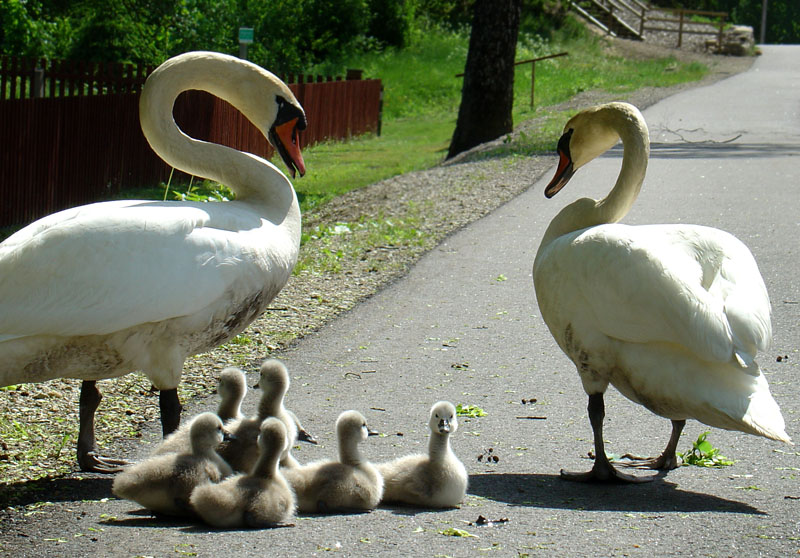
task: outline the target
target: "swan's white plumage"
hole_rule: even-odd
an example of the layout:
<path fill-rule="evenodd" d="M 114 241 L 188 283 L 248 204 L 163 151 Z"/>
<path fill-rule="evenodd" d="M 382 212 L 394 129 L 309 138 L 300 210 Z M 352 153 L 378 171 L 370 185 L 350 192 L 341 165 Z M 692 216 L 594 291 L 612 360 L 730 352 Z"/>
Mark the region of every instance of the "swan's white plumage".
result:
<path fill-rule="evenodd" d="M 770 301 L 754 258 L 745 245 L 730 234 L 710 227 L 682 224 L 633 226 L 617 224 L 634 202 L 643 180 L 649 149 L 646 124 L 636 108 L 622 103 L 611 103 L 579 113 L 566 125 L 561 166 L 546 191 L 551 196 L 565 184 L 572 172 L 608 148 L 621 136 L 625 149 L 622 170 L 613 191 L 603 200 L 580 199 L 562 210 L 551 222 L 534 261 L 533 277 L 541 315 L 561 348 L 575 363 L 587 394 L 602 394 L 610 383 L 632 400 L 665 417 L 678 421 L 693 418 L 711 426 L 751 433 L 788 442 L 784 420 L 755 359 L 771 343 Z"/>
<path fill-rule="evenodd" d="M 143 324 L 206 313 L 201 319 L 209 319 L 215 309 L 212 303 L 226 299 L 226 294 L 261 287 L 270 299 L 285 282 L 294 261 L 292 239 L 285 231 L 258 216 L 250 207 L 240 208 L 231 203 L 183 203 L 135 201 L 117 201 L 79 207 L 55 214 L 37 223 L 35 230 L 24 229 L 4 242 L 0 254 L 0 330 L 6 338 L 36 335 L 103 335 Z M 259 237 L 268 237 L 271 241 L 259 247 Z M 158 273 L 142 273 L 141 270 L 158 270 Z"/>
<path fill-rule="evenodd" d="M 771 341 L 770 309 L 768 296 L 751 254 L 736 238 L 722 231 L 706 227 L 687 225 L 656 225 L 634 226 L 608 224 L 577 231 L 558 238 L 541 252 L 536 279 L 547 293 L 541 302 L 546 312 L 559 311 L 573 322 L 584 323 L 611 338 L 636 343 L 661 342 L 679 345 L 706 360 L 728 362 L 736 352 L 748 354 L 752 362 L 757 350 L 765 350 Z"/>

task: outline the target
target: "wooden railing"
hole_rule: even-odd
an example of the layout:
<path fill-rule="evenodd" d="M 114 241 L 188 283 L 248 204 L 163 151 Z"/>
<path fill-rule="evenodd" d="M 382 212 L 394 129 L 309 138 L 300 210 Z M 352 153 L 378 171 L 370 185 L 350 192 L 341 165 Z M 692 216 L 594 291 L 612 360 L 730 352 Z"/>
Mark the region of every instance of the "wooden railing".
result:
<path fill-rule="evenodd" d="M 39 62 L 3 58 L 0 67 L 0 187 L 0 226 L 19 225 L 64 208 L 117 196 L 125 188 L 156 185 L 168 177 L 171 170 L 149 147 L 139 127 L 138 97 L 149 68 L 124 68 L 120 74 L 113 65 L 82 65 L 86 73 L 80 74 L 62 63 L 46 63 L 47 71 L 38 79 L 30 72 Z M 286 76 L 289 86 L 306 112 L 309 127 L 299 137 L 302 147 L 330 139 L 339 139 L 380 130 L 382 86 L 380 80 L 347 79 L 312 76 Z M 258 130 L 227 102 L 200 91 L 189 91 L 179 97 L 173 110 L 176 121 L 188 135 L 265 157 L 272 156 L 272 148 Z M 189 178 L 178 175 L 172 180 Z M 103 74 L 111 66 L 111 73 Z"/>
<path fill-rule="evenodd" d="M 670 13 L 672 17 L 660 17 L 646 16 L 646 22 L 656 22 L 677 24 L 677 30 L 673 27 L 654 27 L 645 24 L 645 19 L 642 24 L 643 30 L 650 31 L 660 31 L 677 32 L 678 35 L 677 44 L 678 49 L 682 46 L 683 34 L 717 35 L 717 45 L 721 44 L 724 27 L 727 23 L 728 14 L 725 12 L 690 10 L 680 8 L 678 9 L 659 9 L 658 11 Z M 711 26 L 716 27 L 716 31 L 703 30 L 689 30 L 685 29 L 685 24 L 696 23 L 690 20 L 693 15 L 716 20 L 706 24 Z"/>
<path fill-rule="evenodd" d="M 727 22 L 728 14 L 724 12 L 661 8 L 650 8 L 639 0 L 587 0 L 582 8 L 577 1 L 571 1 L 572 7 L 607 33 L 614 34 L 608 20 L 616 20 L 616 23 L 626 27 L 641 38 L 646 31 L 672 32 L 677 34 L 677 47 L 681 48 L 684 34 L 692 34 L 716 36 L 716 43 L 721 45 L 722 35 Z M 602 11 L 607 17 L 605 23 L 594 17 L 590 12 L 593 6 L 597 10 Z M 713 27 L 715 30 L 703 29 L 687 29 L 688 25 L 701 25 Z M 693 16 L 699 16 L 713 21 L 707 22 L 697 22 L 692 20 Z M 663 14 L 669 14 L 666 18 Z"/>

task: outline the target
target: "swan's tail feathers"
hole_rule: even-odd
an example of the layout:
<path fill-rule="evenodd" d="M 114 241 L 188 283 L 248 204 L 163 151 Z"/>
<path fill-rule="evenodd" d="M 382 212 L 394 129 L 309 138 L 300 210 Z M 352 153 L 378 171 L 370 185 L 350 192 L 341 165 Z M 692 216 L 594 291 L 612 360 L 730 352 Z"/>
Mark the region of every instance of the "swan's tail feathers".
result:
<path fill-rule="evenodd" d="M 770 439 L 787 443 L 793 445 L 791 439 L 785 430 L 785 423 L 779 407 L 777 403 L 767 389 L 765 390 L 760 390 L 751 396 L 749 405 L 743 420 L 746 424 L 752 428 L 754 433 Z"/>

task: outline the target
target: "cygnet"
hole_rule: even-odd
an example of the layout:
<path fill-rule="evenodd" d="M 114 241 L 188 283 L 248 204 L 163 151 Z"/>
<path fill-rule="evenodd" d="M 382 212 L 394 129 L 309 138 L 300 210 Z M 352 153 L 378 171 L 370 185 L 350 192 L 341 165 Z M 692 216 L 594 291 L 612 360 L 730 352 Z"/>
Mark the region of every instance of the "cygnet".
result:
<path fill-rule="evenodd" d="M 280 463 L 281 467 L 294 467 L 299 465 L 291 454 L 291 448 L 297 440 L 297 428 L 295 420 L 288 414 L 284 406 L 284 398 L 290 386 L 290 380 L 288 371 L 284 364 L 274 359 L 267 359 L 261 366 L 259 386 L 262 392 L 256 416 L 231 421 L 226 424 L 226 429 L 233 434 L 235 439 L 221 446 L 218 453 L 237 471 L 249 473 L 257 461 L 259 453 L 257 441 L 261 424 L 267 417 L 276 417 L 284 423 L 287 431 L 288 447 L 282 452 Z"/>
<path fill-rule="evenodd" d="M 208 524 L 218 527 L 271 527 L 289 523 L 294 514 L 296 505 L 295 494 L 279 470 L 278 461 L 288 442 L 285 425 L 278 418 L 270 417 L 262 422 L 258 442 L 260 453 L 259 458 L 250 474 L 239 474 L 229 477 L 218 484 L 205 484 L 197 487 L 192 494 L 190 501 L 193 508 Z"/>
<path fill-rule="evenodd" d="M 190 431 L 192 453 L 176 453 L 154 456 L 140 463 L 127 467 L 114 478 L 112 492 L 118 497 L 134 501 L 153 512 L 170 515 L 194 515 L 189 500 L 192 492 L 197 486 L 211 482 L 218 482 L 232 473 L 231 467 L 216 453 L 215 449 L 227 435 L 218 416 L 210 412 L 201 414 L 193 421 Z"/>
<path fill-rule="evenodd" d="M 466 493 L 468 477 L 465 467 L 450 448 L 449 436 L 457 430 L 458 425 L 455 407 L 450 402 L 440 401 L 433 406 L 430 412 L 429 427 L 431 431 L 428 454 L 418 454 L 405 456 L 390 462 L 378 464 L 377 468 L 384 477 L 384 488 L 383 501 L 409 504 L 424 507 L 454 507 L 462 501 Z"/>
<path fill-rule="evenodd" d="M 285 470 L 284 474 L 295 491 L 300 512 L 317 512 L 371 510 L 379 504 L 383 491 L 383 479 L 375 466 L 363 459 L 359 450 L 359 444 L 375 433 L 369 430 L 362 414 L 353 410 L 342 413 L 337 419 L 336 427 L 339 455 L 339 461 L 320 461 L 299 467 Z"/>

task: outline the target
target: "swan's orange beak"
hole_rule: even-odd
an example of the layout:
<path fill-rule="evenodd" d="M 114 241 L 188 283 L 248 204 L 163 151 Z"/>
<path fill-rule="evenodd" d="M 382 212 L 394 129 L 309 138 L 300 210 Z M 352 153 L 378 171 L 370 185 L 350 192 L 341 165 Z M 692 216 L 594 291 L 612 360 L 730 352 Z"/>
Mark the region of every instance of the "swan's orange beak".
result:
<path fill-rule="evenodd" d="M 273 128 L 270 135 L 274 145 L 284 162 L 287 166 L 293 179 L 297 171 L 302 177 L 306 171 L 304 161 L 299 147 L 299 143 L 297 135 L 299 118 L 295 118 Z"/>
<path fill-rule="evenodd" d="M 555 175 L 546 187 L 544 191 L 546 197 L 551 198 L 561 190 L 569 181 L 575 172 L 573 163 L 570 152 L 570 142 L 573 131 L 571 128 L 569 131 L 563 134 L 558 143 L 558 147 L 559 161 Z"/>

